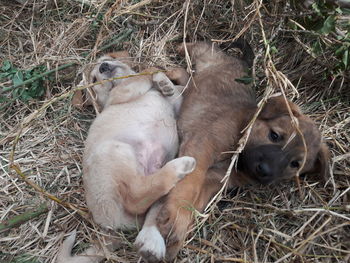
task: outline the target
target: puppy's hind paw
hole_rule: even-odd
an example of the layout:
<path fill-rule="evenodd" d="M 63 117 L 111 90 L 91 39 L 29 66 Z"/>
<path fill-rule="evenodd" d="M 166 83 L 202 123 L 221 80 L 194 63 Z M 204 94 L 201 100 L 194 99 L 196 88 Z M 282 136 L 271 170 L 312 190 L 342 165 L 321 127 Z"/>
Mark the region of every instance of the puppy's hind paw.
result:
<path fill-rule="evenodd" d="M 137 248 L 138 252 L 145 261 L 153 263 L 154 262 L 158 262 L 164 259 L 166 250 L 165 242 L 163 238 L 158 230 L 155 226 L 145 226 L 139 233 L 134 244 Z"/>

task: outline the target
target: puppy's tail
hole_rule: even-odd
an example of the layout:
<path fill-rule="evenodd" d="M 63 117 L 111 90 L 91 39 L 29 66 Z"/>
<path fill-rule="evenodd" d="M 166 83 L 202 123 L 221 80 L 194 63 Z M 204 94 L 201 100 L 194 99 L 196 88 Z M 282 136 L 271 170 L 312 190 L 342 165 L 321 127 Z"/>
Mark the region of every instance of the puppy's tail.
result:
<path fill-rule="evenodd" d="M 101 254 L 102 251 L 100 251 L 95 247 L 91 247 L 85 251 L 82 255 L 72 256 L 71 253 L 75 241 L 76 235 L 76 231 L 74 230 L 70 235 L 63 243 L 58 253 L 56 263 L 96 263 L 100 262 L 105 258 Z"/>
<path fill-rule="evenodd" d="M 221 44 L 222 48 L 227 49 L 233 48 L 237 48 L 241 50 L 243 54 L 242 56 L 242 60 L 246 62 L 249 67 L 252 67 L 253 65 L 254 60 L 255 56 L 254 52 L 252 48 L 248 42 L 244 37 L 241 37 L 236 40 L 236 41 L 230 43 L 226 42 L 225 42 Z"/>

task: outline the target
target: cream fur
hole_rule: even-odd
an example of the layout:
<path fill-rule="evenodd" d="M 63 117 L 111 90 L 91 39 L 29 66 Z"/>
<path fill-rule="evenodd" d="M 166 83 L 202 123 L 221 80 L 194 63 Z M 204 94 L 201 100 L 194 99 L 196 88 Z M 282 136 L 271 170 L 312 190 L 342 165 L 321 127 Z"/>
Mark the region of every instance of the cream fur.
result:
<path fill-rule="evenodd" d="M 174 86 L 164 73 L 157 73 L 152 76 L 140 76 L 127 79 L 108 82 L 94 87 L 98 103 L 104 108 L 91 125 L 85 145 L 83 160 L 83 179 L 87 204 L 95 222 L 105 229 L 113 230 L 133 227 L 143 219 L 148 209 L 161 197 L 165 195 L 187 174 L 193 171 L 195 164 L 194 158 L 185 156 L 173 160 L 178 150 L 179 144 L 175 117 L 181 103 L 181 86 Z M 99 81 L 108 78 L 134 74 L 129 66 L 109 56 L 103 56 L 91 72 L 90 81 Z M 102 250 L 96 246 L 92 246 L 82 255 L 72 257 L 70 253 L 76 236 L 71 236 L 64 242 L 58 255 L 57 262 L 68 263 L 99 262 L 104 258 L 101 254 Z M 148 226 L 142 233 L 158 233 L 153 218 L 148 220 Z M 116 240 L 110 239 L 108 247 L 112 251 L 116 246 Z M 161 245 L 163 241 L 160 235 L 154 237 Z M 160 247 L 158 255 L 164 255 L 164 248 Z M 108 63 L 103 68 L 101 63 Z"/>

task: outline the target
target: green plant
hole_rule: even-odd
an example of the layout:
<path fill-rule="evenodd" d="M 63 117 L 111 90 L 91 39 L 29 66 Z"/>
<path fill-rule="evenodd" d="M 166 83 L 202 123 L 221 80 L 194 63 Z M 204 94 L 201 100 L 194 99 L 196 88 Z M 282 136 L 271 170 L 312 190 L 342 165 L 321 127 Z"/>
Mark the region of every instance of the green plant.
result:
<path fill-rule="evenodd" d="M 315 57 L 319 57 L 326 53 L 332 56 L 335 62 L 329 65 L 330 70 L 329 73 L 334 76 L 343 75 L 345 71 L 349 70 L 350 59 L 349 55 L 350 43 L 350 9 L 344 8 L 337 5 L 334 2 L 322 0 L 317 0 L 311 5 L 312 13 L 303 17 L 297 21 L 299 23 L 291 23 L 290 26 L 294 29 L 300 29 L 308 31 L 311 34 L 307 37 L 312 43 L 310 44 L 312 53 Z"/>
<path fill-rule="evenodd" d="M 47 71 L 47 67 L 42 65 L 26 70 L 21 70 L 15 67 L 10 61 L 6 60 L 3 64 L 0 69 L 0 80 L 6 79 L 11 80 L 14 86 L 19 86 L 25 81 L 33 78 L 38 76 Z M 47 75 L 37 79 L 22 87 L 13 90 L 11 94 L 12 99 L 19 99 L 26 102 L 32 99 L 38 99 L 42 97 L 45 93 L 44 80 L 48 79 Z M 0 96 L 0 102 L 4 102 L 8 100 L 8 98 L 4 96 Z"/>

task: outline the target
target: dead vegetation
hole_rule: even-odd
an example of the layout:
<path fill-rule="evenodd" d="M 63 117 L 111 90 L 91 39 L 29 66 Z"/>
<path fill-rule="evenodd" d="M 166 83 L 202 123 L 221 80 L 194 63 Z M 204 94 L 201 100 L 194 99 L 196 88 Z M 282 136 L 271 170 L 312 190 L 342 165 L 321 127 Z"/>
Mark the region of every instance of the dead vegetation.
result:
<path fill-rule="evenodd" d="M 175 44 L 185 40 L 193 41 L 205 39 L 220 42 L 230 41 L 240 34 L 244 34 L 254 48 L 257 56 L 253 72 L 257 94 L 262 97 L 281 91 L 300 105 L 319 125 L 325 140 L 332 150 L 332 173 L 325 183 L 312 176 L 301 178 L 301 192 L 293 181 L 266 187 L 244 187 L 222 197 L 221 202 L 214 205 L 208 215 L 199 215 L 207 218 L 204 224 L 193 232 L 191 242 L 187 243 L 177 258 L 177 262 L 348 262 L 350 251 L 350 168 L 349 154 L 350 92 L 349 71 L 337 70 L 338 58 L 328 48 L 340 43 L 334 32 L 315 37 L 315 32 L 295 26 L 301 18 L 313 14 L 315 10 L 296 8 L 288 1 L 231 1 L 209 0 L 177 1 L 78 0 L 72 1 L 39 0 L 17 1 L 3 0 L 0 4 L 0 60 L 3 72 L 13 72 L 0 80 L 1 90 L 0 99 L 0 222 L 15 225 L 0 225 L 0 262 L 53 262 L 64 233 L 78 229 L 77 251 L 81 250 L 100 236 L 98 228 L 88 219 L 81 216 L 86 212 L 81 181 L 81 160 L 84 140 L 94 113 L 88 110 L 81 111 L 71 106 L 71 89 L 79 83 L 81 70 L 103 52 L 124 49 L 128 50 L 141 65 L 156 65 L 165 68 L 176 64 L 187 65 L 175 53 Z M 138 262 L 139 258 L 132 246 L 137 231 L 119 232 L 124 241 L 120 249 L 110 256 L 109 262 Z M 335 28 L 342 34 L 347 34 L 341 23 L 350 19 L 342 13 Z M 320 41 L 326 46 L 316 55 L 315 41 Z M 7 61 L 11 61 L 11 69 L 3 68 Z M 18 85 L 28 79 L 26 88 Z M 50 69 L 53 73 L 42 78 Z M 44 87 L 44 92 L 39 95 L 40 87 Z M 35 183 L 35 189 L 26 182 Z M 29 91 L 22 94 L 19 89 Z"/>

